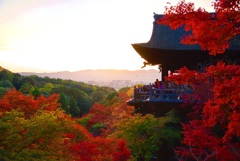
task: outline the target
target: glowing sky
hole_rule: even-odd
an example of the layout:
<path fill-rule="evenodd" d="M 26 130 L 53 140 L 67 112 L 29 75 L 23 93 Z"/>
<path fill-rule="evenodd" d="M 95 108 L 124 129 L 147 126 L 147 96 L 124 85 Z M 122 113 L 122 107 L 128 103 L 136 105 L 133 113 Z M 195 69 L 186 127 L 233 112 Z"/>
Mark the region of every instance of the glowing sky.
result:
<path fill-rule="evenodd" d="M 131 45 L 133 43 L 147 42 L 150 38 L 152 32 L 153 12 L 158 13 L 163 13 L 168 1 L 172 4 L 177 4 L 178 0 L 0 0 L 0 66 L 8 69 L 13 72 L 24 72 L 28 71 L 37 72 L 70 71 L 74 71 L 86 69 L 119 69 L 140 70 L 144 60 L 135 52 Z M 202 0 L 200 6 L 211 6 L 209 0 Z"/>

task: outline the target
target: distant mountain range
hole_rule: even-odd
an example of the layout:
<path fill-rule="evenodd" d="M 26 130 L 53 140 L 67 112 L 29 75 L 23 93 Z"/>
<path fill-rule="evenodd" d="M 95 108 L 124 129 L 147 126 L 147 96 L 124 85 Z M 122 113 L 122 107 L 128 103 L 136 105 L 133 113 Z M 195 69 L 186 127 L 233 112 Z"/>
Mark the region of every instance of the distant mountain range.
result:
<path fill-rule="evenodd" d="M 104 81 L 123 80 L 130 80 L 134 82 L 142 81 L 147 82 L 154 82 L 156 78 L 160 79 L 160 74 L 158 70 L 150 69 L 152 70 L 137 70 L 133 71 L 125 70 L 114 70 L 110 69 L 110 70 L 101 69 L 99 70 L 83 70 L 72 72 L 66 71 L 56 72 L 44 73 L 24 72 L 19 73 L 19 74 L 27 76 L 32 75 L 36 75 L 41 77 L 45 77 L 47 76 L 51 78 L 69 79 L 72 80 L 85 82 L 92 81 Z"/>
<path fill-rule="evenodd" d="M 150 69 L 152 70 L 137 70 L 133 71 L 125 70 L 114 70 L 110 69 L 104 70 L 106 69 L 102 69 L 98 70 L 82 70 L 73 72 L 65 71 L 58 72 L 44 73 L 24 72 L 18 73 L 25 76 L 34 75 L 36 75 L 40 77 L 45 77 L 65 79 L 71 79 L 69 80 L 79 81 L 87 83 L 91 82 L 92 85 L 94 81 L 96 85 L 100 83 L 98 82 L 105 82 L 122 81 L 126 81 L 136 83 L 145 83 L 149 84 L 154 82 L 156 78 L 161 79 L 161 76 L 158 70 Z"/>

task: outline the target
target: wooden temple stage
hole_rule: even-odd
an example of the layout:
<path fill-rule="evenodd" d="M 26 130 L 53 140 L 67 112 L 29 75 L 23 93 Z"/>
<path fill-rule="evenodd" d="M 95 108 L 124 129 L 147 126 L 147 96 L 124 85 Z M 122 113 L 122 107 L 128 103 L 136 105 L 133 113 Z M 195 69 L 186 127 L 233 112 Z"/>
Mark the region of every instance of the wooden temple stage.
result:
<path fill-rule="evenodd" d="M 183 27 L 173 30 L 168 26 L 158 24 L 157 21 L 164 16 L 163 15 L 154 13 L 154 17 L 153 28 L 151 37 L 149 41 L 145 43 L 135 43 L 131 45 L 139 55 L 141 57 L 144 59 L 144 67 L 147 65 L 158 65 L 160 71 L 162 75 L 162 80 L 164 83 L 164 77 L 168 76 L 168 71 L 174 72 L 185 66 L 189 69 L 198 71 L 203 72 L 206 67 L 212 65 L 216 64 L 218 61 L 222 61 L 228 63 L 240 64 L 240 37 L 239 35 L 233 38 L 230 42 L 230 46 L 224 54 L 220 54 L 217 56 L 213 56 L 209 55 L 208 51 L 202 51 L 199 45 L 189 45 L 181 44 L 180 40 L 186 33 Z M 186 89 L 172 88 L 159 89 L 153 88 L 150 83 L 149 89 L 144 91 L 140 90 L 136 87 L 134 89 L 134 96 L 131 100 L 127 101 L 128 105 L 135 107 L 135 111 L 144 114 L 151 113 L 156 115 L 161 116 L 172 109 L 174 109 L 185 115 L 189 110 L 187 106 L 181 107 L 184 103 L 181 97 L 181 95 L 189 93 L 190 91 Z"/>
<path fill-rule="evenodd" d="M 179 112 L 180 115 L 183 116 L 185 115 L 188 109 L 189 108 L 184 108 L 183 104 L 183 100 L 182 97 L 187 94 L 191 93 L 192 91 L 193 90 L 188 87 L 183 85 L 181 86 L 176 86 L 160 88 L 156 88 L 151 84 L 147 85 L 145 85 L 140 87 L 136 87 L 135 85 L 134 89 L 133 98 L 127 101 L 127 104 L 135 107 L 135 112 L 145 114 L 149 113 L 153 114 L 157 116 L 162 116 L 172 109 Z"/>

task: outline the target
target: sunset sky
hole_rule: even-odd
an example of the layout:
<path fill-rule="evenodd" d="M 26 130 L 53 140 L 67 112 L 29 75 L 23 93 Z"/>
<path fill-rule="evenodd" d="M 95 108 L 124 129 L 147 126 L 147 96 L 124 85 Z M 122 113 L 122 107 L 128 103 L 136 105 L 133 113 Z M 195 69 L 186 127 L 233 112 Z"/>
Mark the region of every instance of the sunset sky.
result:
<path fill-rule="evenodd" d="M 131 45 L 133 43 L 147 42 L 150 38 L 152 32 L 153 12 L 160 14 L 164 12 L 164 8 L 169 1 L 173 5 L 177 4 L 178 0 L 0 0 L 0 66 L 8 69 L 13 72 L 43 72 L 66 71 L 75 71 L 87 69 L 117 69 L 140 70 L 144 60 L 135 52 Z M 209 0 L 203 0 L 196 5 L 211 9 L 211 4 Z"/>

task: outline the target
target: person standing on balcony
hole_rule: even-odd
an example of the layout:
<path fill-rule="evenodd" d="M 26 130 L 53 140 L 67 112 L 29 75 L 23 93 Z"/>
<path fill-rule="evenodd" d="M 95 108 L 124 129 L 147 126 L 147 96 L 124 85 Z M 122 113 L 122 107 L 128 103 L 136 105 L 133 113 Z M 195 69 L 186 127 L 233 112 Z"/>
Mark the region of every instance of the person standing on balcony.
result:
<path fill-rule="evenodd" d="M 156 79 L 153 86 L 154 88 L 158 88 L 160 81 L 157 79 Z"/>

